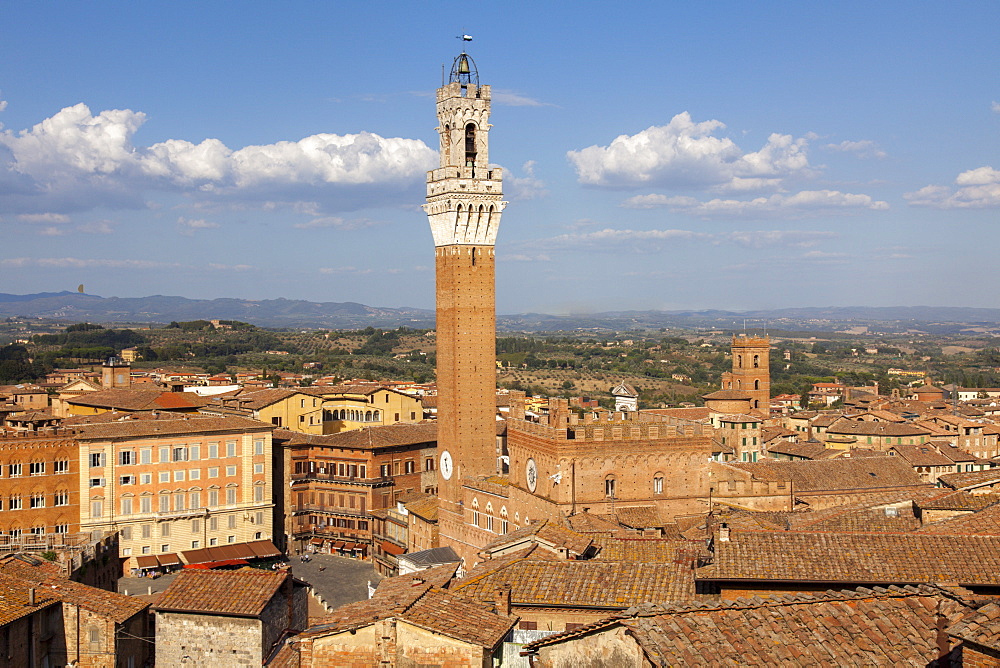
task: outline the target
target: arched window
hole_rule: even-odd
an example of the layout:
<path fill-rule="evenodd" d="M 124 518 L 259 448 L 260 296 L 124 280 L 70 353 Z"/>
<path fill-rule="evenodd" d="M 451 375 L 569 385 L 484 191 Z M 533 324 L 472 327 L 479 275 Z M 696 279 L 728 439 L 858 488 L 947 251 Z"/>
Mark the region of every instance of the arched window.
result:
<path fill-rule="evenodd" d="M 737 365 L 738 369 L 743 367 L 742 355 L 737 355 Z"/>
<path fill-rule="evenodd" d="M 760 383 L 759 379 L 755 379 L 754 382 L 754 390 L 759 390 L 760 388 Z"/>
<path fill-rule="evenodd" d="M 653 494 L 663 494 L 663 487 L 664 475 L 661 471 L 654 474 L 653 481 Z"/>
<path fill-rule="evenodd" d="M 465 165 L 468 167 L 472 167 L 475 165 L 477 152 L 476 147 L 476 126 L 472 123 L 466 124 L 465 133 Z"/>
<path fill-rule="evenodd" d="M 365 421 L 368 422 L 372 421 L 372 412 L 370 411 L 366 411 L 365 414 Z"/>
<path fill-rule="evenodd" d="M 760 356 L 756 354 L 753 357 L 753 367 L 755 368 L 759 368 L 760 364 Z"/>
<path fill-rule="evenodd" d="M 606 497 L 615 498 L 616 494 L 616 479 L 614 475 L 608 475 L 605 480 L 605 491 Z"/>

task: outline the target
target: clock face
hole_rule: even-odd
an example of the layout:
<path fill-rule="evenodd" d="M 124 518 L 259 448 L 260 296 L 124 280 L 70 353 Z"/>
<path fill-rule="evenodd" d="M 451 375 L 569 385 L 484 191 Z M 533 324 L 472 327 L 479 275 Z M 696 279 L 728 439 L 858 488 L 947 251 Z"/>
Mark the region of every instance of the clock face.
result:
<path fill-rule="evenodd" d="M 538 475 L 537 466 L 533 458 L 529 458 L 526 465 L 526 479 L 528 488 L 530 492 L 534 492 L 536 488 Z"/>
<path fill-rule="evenodd" d="M 449 452 L 446 450 L 442 452 L 440 459 L 440 468 L 442 476 L 446 480 L 450 480 L 453 472 L 453 465 L 452 458 Z"/>

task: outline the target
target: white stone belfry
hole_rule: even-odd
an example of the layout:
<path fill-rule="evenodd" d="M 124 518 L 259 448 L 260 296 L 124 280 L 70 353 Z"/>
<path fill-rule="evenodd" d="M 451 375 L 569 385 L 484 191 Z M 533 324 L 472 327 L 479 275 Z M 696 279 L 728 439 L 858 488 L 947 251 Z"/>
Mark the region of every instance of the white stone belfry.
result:
<path fill-rule="evenodd" d="M 488 85 L 479 86 L 478 73 L 471 58 L 464 52 L 455 59 L 448 82 L 437 90 L 437 112 L 440 141 L 440 167 L 427 173 L 427 202 L 423 208 L 427 214 L 436 247 L 452 245 L 495 245 L 501 214 L 507 203 L 502 200 L 502 168 L 488 165 L 488 142 L 491 91 Z"/>

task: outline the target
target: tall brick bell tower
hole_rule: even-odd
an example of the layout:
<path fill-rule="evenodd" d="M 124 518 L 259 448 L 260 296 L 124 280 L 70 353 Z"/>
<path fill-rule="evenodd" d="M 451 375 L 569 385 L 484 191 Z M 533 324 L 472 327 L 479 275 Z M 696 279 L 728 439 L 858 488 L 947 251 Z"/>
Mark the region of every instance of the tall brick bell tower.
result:
<path fill-rule="evenodd" d="M 503 209 L 501 168 L 488 165 L 488 142 L 491 87 L 480 85 L 474 60 L 464 52 L 454 59 L 447 82 L 437 90 L 437 112 L 440 141 L 440 168 L 428 172 L 426 210 L 434 240 L 436 260 L 436 327 L 437 337 L 439 534 L 442 547 L 449 544 L 460 555 L 474 555 L 477 549 L 464 517 L 462 480 L 490 475 L 497 472 L 495 437 L 495 241 Z"/>

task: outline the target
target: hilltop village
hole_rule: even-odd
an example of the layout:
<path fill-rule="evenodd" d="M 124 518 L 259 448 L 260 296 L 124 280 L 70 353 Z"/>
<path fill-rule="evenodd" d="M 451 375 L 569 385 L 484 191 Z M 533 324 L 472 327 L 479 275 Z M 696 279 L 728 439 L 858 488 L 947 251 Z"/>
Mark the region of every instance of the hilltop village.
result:
<path fill-rule="evenodd" d="M 0 453 L 0 662 L 4 665 L 144 666 L 365 666 L 1000 665 L 1000 388 L 946 386 L 918 373 L 915 386 L 816 382 L 800 394 L 777 393 L 772 383 L 773 342 L 766 333 L 732 333 L 720 384 L 689 405 L 646 409 L 634 384 L 622 380 L 607 388 L 614 403 L 603 406 L 586 396 L 534 397 L 522 389 L 498 389 L 493 251 L 503 209 L 502 170 L 487 161 L 491 87 L 481 84 L 472 58 L 462 52 L 436 97 L 441 166 L 428 173 L 426 210 L 433 234 L 437 279 L 434 383 L 313 377 L 307 386 L 280 374 L 200 373 L 132 368 L 141 353 L 127 339 L 99 366 L 55 369 L 40 383 L 2 386 Z M 370 563 L 378 575 L 367 598 L 336 607 L 323 605 L 298 566 L 311 555 L 333 555 Z M 170 585 L 155 597 L 119 593 L 118 580 L 170 575 Z"/>

